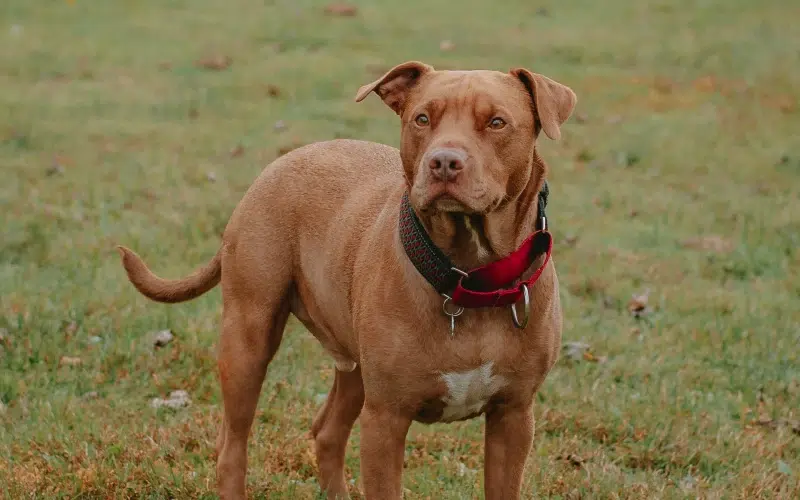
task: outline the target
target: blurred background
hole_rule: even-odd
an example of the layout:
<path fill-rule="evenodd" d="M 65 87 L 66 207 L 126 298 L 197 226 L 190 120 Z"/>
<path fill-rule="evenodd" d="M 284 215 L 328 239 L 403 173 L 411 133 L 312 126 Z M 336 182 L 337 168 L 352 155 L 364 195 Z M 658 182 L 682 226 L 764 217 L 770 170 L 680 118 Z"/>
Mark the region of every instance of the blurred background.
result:
<path fill-rule="evenodd" d="M 442 69 L 532 69 L 573 88 L 579 102 L 558 143 L 542 137 L 539 147 L 550 168 L 549 222 L 555 237 L 565 323 L 563 356 L 537 397 L 537 435 L 526 478 L 526 498 L 796 498 L 800 493 L 800 250 L 800 4 L 788 0 L 504 1 L 420 1 L 205 0 L 69 1 L 3 0 L 0 11 L 0 497 L 191 498 L 213 495 L 213 447 L 221 406 L 214 355 L 221 306 L 219 289 L 194 302 L 172 307 L 147 302 L 125 279 L 114 245 L 134 247 L 160 276 L 181 277 L 213 255 L 230 213 L 259 172 L 278 156 L 305 143 L 344 136 L 399 145 L 398 118 L 375 97 L 356 105 L 355 90 L 397 64 L 414 58 Z M 250 447 L 250 492 L 257 498 L 315 498 L 318 494 L 307 430 L 332 381 L 333 365 L 310 335 L 292 321 L 265 383 Z M 406 446 L 405 498 L 480 498 L 482 494 L 482 420 L 449 425 L 413 426 Z M 358 427 L 346 460 L 355 496 L 358 488 Z M 180 389 L 189 398 L 171 408 L 151 403 Z"/>

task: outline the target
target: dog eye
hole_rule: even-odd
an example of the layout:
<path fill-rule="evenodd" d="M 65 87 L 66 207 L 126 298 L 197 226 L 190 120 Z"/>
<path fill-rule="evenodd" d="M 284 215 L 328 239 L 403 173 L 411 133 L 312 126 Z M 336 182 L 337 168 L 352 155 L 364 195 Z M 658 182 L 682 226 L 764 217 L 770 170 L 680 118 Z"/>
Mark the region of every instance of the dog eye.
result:
<path fill-rule="evenodd" d="M 428 125 L 429 124 L 429 120 L 428 116 L 424 114 L 419 114 L 415 119 L 415 123 L 419 126 L 424 127 Z"/>
<path fill-rule="evenodd" d="M 503 128 L 506 124 L 505 120 L 499 117 L 495 117 L 490 121 L 489 126 L 492 129 L 498 130 Z"/>

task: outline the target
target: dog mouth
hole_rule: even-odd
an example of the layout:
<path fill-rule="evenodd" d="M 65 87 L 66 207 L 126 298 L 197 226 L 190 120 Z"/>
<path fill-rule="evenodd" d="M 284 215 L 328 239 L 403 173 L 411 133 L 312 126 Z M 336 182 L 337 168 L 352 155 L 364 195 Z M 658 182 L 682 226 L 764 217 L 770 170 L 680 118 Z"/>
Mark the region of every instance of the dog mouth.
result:
<path fill-rule="evenodd" d="M 451 186 L 443 183 L 422 187 L 415 189 L 417 197 L 412 195 L 412 199 L 416 198 L 417 203 L 414 203 L 418 209 L 425 213 L 440 212 L 461 212 L 470 210 L 469 206 Z"/>
<path fill-rule="evenodd" d="M 457 195 L 447 190 L 443 190 L 442 192 L 431 197 L 428 204 L 432 208 L 441 212 L 463 212 L 472 211 L 472 209 Z"/>
<path fill-rule="evenodd" d="M 481 215 L 490 211 L 498 204 L 493 200 L 488 200 L 486 195 L 475 197 L 467 197 L 448 186 L 441 186 L 439 187 L 418 189 L 416 193 L 412 193 L 412 204 L 423 213 L 454 213 L 470 215 Z"/>

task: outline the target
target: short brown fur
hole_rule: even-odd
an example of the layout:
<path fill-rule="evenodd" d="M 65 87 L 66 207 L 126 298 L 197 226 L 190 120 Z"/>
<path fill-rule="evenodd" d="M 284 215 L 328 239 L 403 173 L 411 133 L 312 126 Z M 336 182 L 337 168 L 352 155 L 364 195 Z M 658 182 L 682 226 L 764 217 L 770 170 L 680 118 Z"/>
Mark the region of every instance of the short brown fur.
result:
<path fill-rule="evenodd" d="M 486 416 L 485 489 L 486 499 L 518 499 L 526 460 L 533 438 L 533 397 L 558 357 L 562 323 L 556 272 L 552 262 L 531 291 L 531 320 L 524 330 L 513 329 L 508 309 L 472 309 L 459 316 L 454 340 L 448 335 L 449 319 L 442 314 L 442 299 L 411 264 L 400 245 L 397 226 L 401 195 L 406 192 L 432 239 L 459 267 L 470 268 L 502 257 L 516 248 L 535 228 L 537 196 L 548 172 L 534 145 L 540 129 L 554 140 L 575 106 L 575 95 L 568 87 L 522 68 L 506 73 L 490 71 L 440 71 L 411 60 L 357 91 L 357 102 L 374 92 L 401 117 L 401 150 L 372 142 L 341 140 L 311 144 L 275 160 L 252 185 L 230 217 L 219 252 L 204 268 L 181 280 L 164 280 L 154 275 L 133 251 L 119 247 L 128 277 L 142 294 L 159 302 L 177 302 L 193 299 L 222 282 L 223 317 L 218 364 L 225 411 L 217 443 L 218 492 L 223 499 L 245 498 L 247 440 L 265 372 L 280 343 L 288 314 L 294 314 L 333 356 L 337 369 L 333 388 L 312 426 L 321 485 L 331 499 L 348 497 L 344 471 L 345 445 L 356 418 L 361 418 L 361 464 L 363 488 L 367 499 L 401 499 L 404 441 L 412 421 L 441 421 L 446 388 L 441 373 L 468 371 L 490 360 L 496 373 L 509 381 L 481 410 Z M 433 175 L 431 156 L 444 149 L 458 151 L 464 167 L 443 180 Z"/>

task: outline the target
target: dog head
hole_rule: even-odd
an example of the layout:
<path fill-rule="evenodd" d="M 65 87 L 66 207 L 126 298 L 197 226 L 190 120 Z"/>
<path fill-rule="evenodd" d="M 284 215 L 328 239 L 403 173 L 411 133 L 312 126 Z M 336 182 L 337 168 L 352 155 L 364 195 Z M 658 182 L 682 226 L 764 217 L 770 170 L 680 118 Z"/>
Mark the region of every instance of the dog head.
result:
<path fill-rule="evenodd" d="M 554 141 L 560 137 L 560 126 L 568 119 L 574 108 L 577 98 L 571 89 L 551 79 L 524 69 L 514 69 L 507 73 L 492 71 L 438 71 L 422 62 L 410 61 L 397 66 L 375 81 L 360 88 L 355 101 L 361 101 L 374 91 L 401 118 L 402 126 L 400 151 L 412 205 L 422 213 L 445 212 L 485 215 L 519 196 L 530 181 L 535 142 L 541 130 Z"/>

